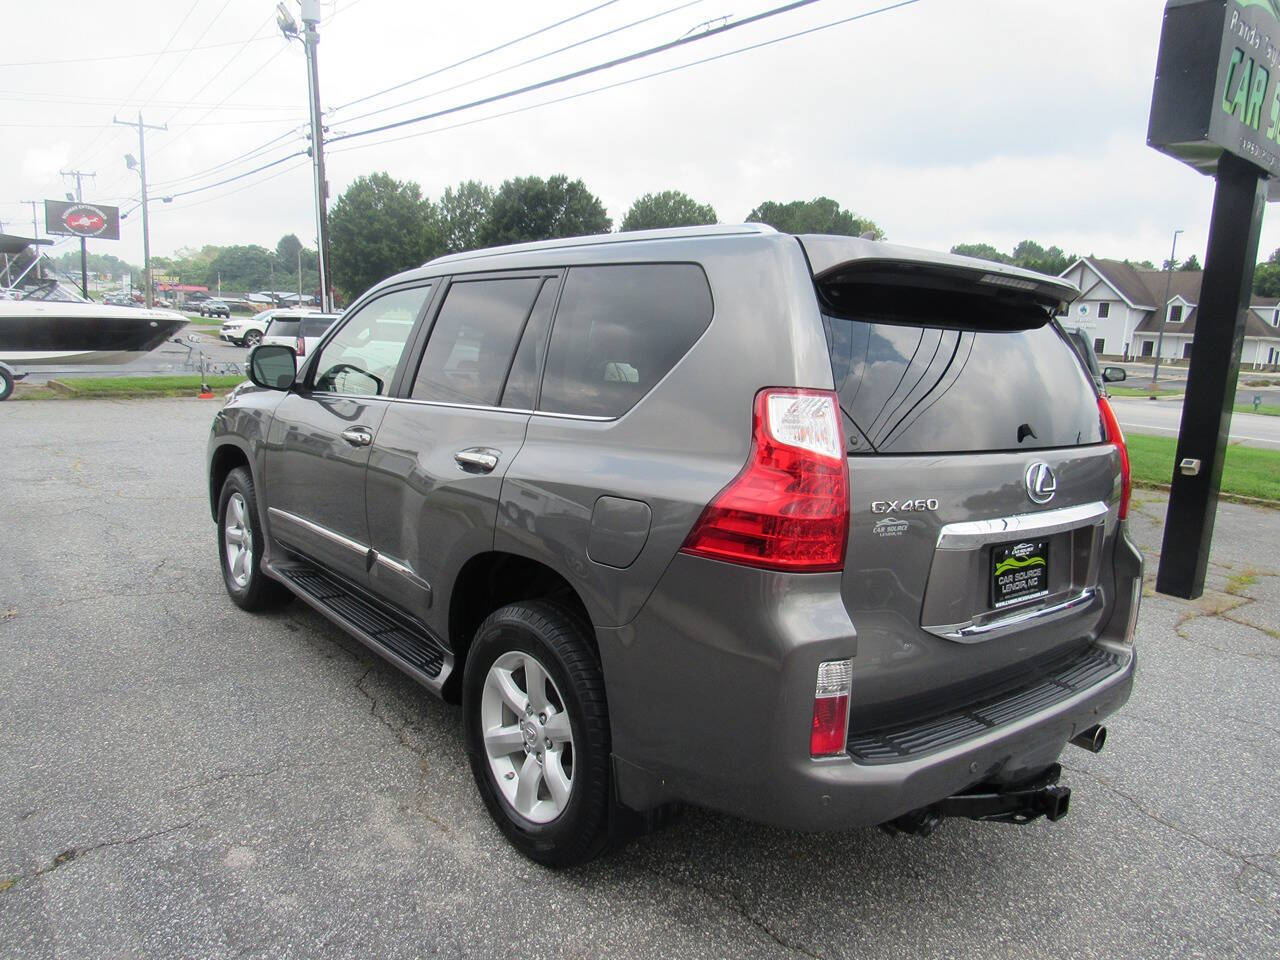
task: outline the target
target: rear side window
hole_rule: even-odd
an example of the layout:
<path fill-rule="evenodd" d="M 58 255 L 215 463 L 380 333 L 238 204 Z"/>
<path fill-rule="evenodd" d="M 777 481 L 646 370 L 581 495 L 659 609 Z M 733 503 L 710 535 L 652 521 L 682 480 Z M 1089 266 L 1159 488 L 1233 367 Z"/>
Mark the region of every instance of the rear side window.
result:
<path fill-rule="evenodd" d="M 956 298 L 956 310 L 933 316 L 894 316 L 878 309 L 874 319 L 824 316 L 834 380 L 844 415 L 851 452 L 920 453 L 1011 451 L 1070 446 L 1102 442 L 1096 395 L 1073 349 L 1043 313 L 1032 315 L 1021 329 L 1003 316 L 997 324 L 981 316 L 982 304 L 974 299 Z"/>
<path fill-rule="evenodd" d="M 549 278 L 544 284 L 524 329 L 501 399 L 502 406 L 520 409 L 531 409 L 535 401 L 537 389 L 537 373 L 541 368 L 546 347 L 548 331 L 559 286 L 558 278 Z"/>
<path fill-rule="evenodd" d="M 298 335 L 299 325 L 299 320 L 295 318 L 273 318 L 268 325 L 265 331 L 266 335 L 278 336 L 295 337 Z"/>
<path fill-rule="evenodd" d="M 520 336 L 544 280 L 540 276 L 454 282 L 449 288 L 431 333 L 411 394 L 416 399 L 496 406 Z"/>
<path fill-rule="evenodd" d="M 553 325 L 539 407 L 547 412 L 616 418 L 631 409 L 686 353 L 711 322 L 713 308 L 710 287 L 701 268 L 689 263 L 574 267 L 569 271 Z"/>
<path fill-rule="evenodd" d="M 334 318 L 330 317 L 308 317 L 301 320 L 301 335 L 310 338 L 317 338 L 322 336 L 334 322 Z"/>

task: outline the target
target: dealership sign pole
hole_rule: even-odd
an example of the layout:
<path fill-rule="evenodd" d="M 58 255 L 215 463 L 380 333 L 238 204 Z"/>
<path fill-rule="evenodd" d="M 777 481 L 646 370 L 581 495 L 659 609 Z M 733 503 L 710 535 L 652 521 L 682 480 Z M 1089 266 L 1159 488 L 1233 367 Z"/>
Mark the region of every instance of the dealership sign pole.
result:
<path fill-rule="evenodd" d="M 1190 599 L 1202 595 L 1213 531 L 1223 463 L 1228 438 L 1269 177 L 1280 175 L 1280 0 L 1168 0 L 1165 10 L 1149 124 L 1148 144 L 1216 179 L 1207 251 L 1156 587 L 1159 592 Z"/>

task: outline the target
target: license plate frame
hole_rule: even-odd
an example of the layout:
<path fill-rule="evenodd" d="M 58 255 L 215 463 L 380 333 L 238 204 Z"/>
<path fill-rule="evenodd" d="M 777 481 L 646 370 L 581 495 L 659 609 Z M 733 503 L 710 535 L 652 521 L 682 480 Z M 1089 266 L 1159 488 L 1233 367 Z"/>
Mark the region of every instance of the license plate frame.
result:
<path fill-rule="evenodd" d="M 1049 541 L 1044 539 L 1012 541 L 992 546 L 990 556 L 990 600 L 992 609 L 999 610 L 1037 600 L 1049 595 Z"/>

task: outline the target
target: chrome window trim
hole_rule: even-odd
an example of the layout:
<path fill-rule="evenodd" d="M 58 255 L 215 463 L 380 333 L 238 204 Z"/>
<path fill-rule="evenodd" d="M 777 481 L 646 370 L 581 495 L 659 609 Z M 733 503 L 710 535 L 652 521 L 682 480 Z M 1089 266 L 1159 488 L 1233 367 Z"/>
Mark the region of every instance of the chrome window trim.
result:
<path fill-rule="evenodd" d="M 269 518 L 276 518 L 289 521 L 336 544 L 363 555 L 368 556 L 370 548 L 337 532 L 292 513 L 273 507 L 268 507 Z"/>
<path fill-rule="evenodd" d="M 1043 536 L 1103 522 L 1111 509 L 1102 501 L 1095 502 L 1037 512 L 990 519 L 949 523 L 940 528 L 937 538 L 936 548 L 940 550 L 966 550 L 1013 537 Z"/>
<path fill-rule="evenodd" d="M 472 410 L 480 412 L 503 413 L 598 422 L 611 422 L 620 418 L 589 415 L 581 415 L 557 412 L 464 403 L 373 395 L 337 393 L 318 391 L 312 391 L 308 396 L 355 400 L 379 400 L 394 403 Z"/>

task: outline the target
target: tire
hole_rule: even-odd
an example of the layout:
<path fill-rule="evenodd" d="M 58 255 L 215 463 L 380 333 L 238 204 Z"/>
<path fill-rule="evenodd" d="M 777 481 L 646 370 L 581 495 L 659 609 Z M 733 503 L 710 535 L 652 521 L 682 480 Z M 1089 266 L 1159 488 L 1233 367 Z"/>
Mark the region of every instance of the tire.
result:
<path fill-rule="evenodd" d="M 263 334 L 260 331 L 254 330 L 247 331 L 243 339 L 243 344 L 247 347 L 251 349 L 257 346 L 261 342 Z"/>
<path fill-rule="evenodd" d="M 568 607 L 549 601 L 525 601 L 498 609 L 479 626 L 467 658 L 463 680 L 463 716 L 471 768 L 486 808 L 507 839 L 526 857 L 550 868 L 580 865 L 596 857 L 608 845 L 611 808 L 611 742 L 604 682 L 598 659 L 589 638 L 590 627 Z M 531 695 L 530 665 L 544 672 L 543 696 Z"/>
<path fill-rule="evenodd" d="M 265 545 L 265 535 L 258 530 L 259 513 L 254 485 L 248 467 L 240 467 L 231 471 L 224 483 L 219 499 L 217 530 L 217 544 L 220 567 L 228 594 L 236 605 L 248 611 L 260 611 L 281 605 L 290 597 L 282 586 L 265 575 L 260 568 Z"/>
<path fill-rule="evenodd" d="M 13 376 L 7 369 L 0 367 L 0 403 L 8 399 L 12 396 L 15 386 L 15 382 Z"/>

